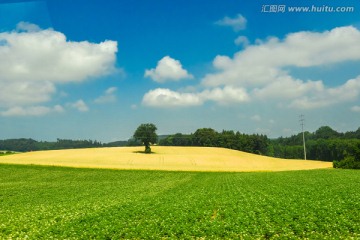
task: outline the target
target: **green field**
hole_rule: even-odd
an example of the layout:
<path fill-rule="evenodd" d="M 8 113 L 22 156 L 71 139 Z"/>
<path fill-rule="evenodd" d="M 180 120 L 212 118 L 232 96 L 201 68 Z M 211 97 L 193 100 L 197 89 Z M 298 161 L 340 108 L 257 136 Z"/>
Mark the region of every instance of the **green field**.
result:
<path fill-rule="evenodd" d="M 0 164 L 0 239 L 158 239 L 162 238 L 179 239 L 255 239 L 289 238 L 300 239 L 308 238 L 315 239 L 360 239 L 360 172 L 355 170 L 338 170 L 330 169 L 301 171 L 237 173 L 192 172 L 85 169 Z"/>

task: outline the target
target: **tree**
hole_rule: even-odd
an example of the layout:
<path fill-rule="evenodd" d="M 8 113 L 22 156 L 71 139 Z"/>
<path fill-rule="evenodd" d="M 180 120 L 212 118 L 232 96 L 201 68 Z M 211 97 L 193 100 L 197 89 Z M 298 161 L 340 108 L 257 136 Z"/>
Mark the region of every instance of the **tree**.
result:
<path fill-rule="evenodd" d="M 203 128 L 196 130 L 196 131 L 193 136 L 194 138 L 194 142 L 196 146 L 214 147 L 217 146 L 216 142 L 218 133 L 213 129 L 209 128 Z"/>
<path fill-rule="evenodd" d="M 153 144 L 157 142 L 157 137 L 158 137 L 156 133 L 157 128 L 154 124 L 150 123 L 146 123 L 148 124 L 141 124 L 136 130 L 133 136 L 135 139 L 141 141 L 145 146 L 145 153 L 151 153 L 150 143 L 151 144 Z"/>
<path fill-rule="evenodd" d="M 327 139 L 336 138 L 340 137 L 340 134 L 336 131 L 331 128 L 332 127 L 327 126 L 323 126 L 316 130 L 315 134 L 314 134 L 316 139 L 320 139 L 319 138 L 323 139 Z"/>
<path fill-rule="evenodd" d="M 347 145 L 348 145 L 346 150 L 344 150 L 344 159 L 343 159 L 339 161 L 337 160 L 333 161 L 333 166 L 336 168 L 355 169 L 360 169 L 360 141 L 357 139 L 353 139 L 351 140 L 347 140 Z"/>

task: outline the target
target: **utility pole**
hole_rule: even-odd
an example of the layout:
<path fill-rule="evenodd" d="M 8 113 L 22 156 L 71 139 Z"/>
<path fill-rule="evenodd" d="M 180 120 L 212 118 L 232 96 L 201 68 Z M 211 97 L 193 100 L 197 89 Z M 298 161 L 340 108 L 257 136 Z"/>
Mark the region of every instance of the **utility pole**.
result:
<path fill-rule="evenodd" d="M 302 129 L 303 140 L 304 156 L 304 160 L 306 160 L 306 151 L 305 136 L 304 131 L 305 119 L 303 114 L 302 113 L 299 117 L 300 124 Z"/>

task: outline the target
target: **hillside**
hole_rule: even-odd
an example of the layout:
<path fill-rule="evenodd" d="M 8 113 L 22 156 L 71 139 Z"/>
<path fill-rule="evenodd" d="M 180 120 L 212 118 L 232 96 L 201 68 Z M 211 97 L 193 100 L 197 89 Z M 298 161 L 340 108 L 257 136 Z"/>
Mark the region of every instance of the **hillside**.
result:
<path fill-rule="evenodd" d="M 45 165 L 90 168 L 132 169 L 182 171 L 232 171 L 236 172 L 247 171 L 275 171 L 298 170 L 326 168 L 331 168 L 333 164 L 329 162 L 296 160 L 288 160 L 257 155 L 239 151 L 221 148 L 203 147 L 173 147 L 155 146 L 151 149 L 155 152 L 152 154 L 142 154 L 143 147 L 102 148 L 79 149 L 63 150 L 41 151 L 30 152 L 0 157 L 0 163 Z"/>

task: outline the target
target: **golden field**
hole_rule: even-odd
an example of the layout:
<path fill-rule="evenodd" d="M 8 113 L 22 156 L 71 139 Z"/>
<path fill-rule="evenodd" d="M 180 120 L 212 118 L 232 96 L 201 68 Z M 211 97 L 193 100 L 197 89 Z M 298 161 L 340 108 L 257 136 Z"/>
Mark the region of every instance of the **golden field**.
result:
<path fill-rule="evenodd" d="M 186 171 L 227 171 L 238 172 L 261 171 L 276 171 L 299 170 L 326 168 L 331 168 L 333 163 L 329 162 L 296 160 L 289 160 L 256 155 L 239 151 L 221 148 L 199 147 L 175 147 L 153 146 L 151 150 L 155 153 L 149 154 L 140 153 L 144 150 L 144 147 L 99 148 L 41 151 L 30 152 L 5 156 L 0 157 L 0 163 L 21 164 L 28 164 L 54 166 L 60 166 L 86 168 L 132 169 L 153 170 Z"/>

